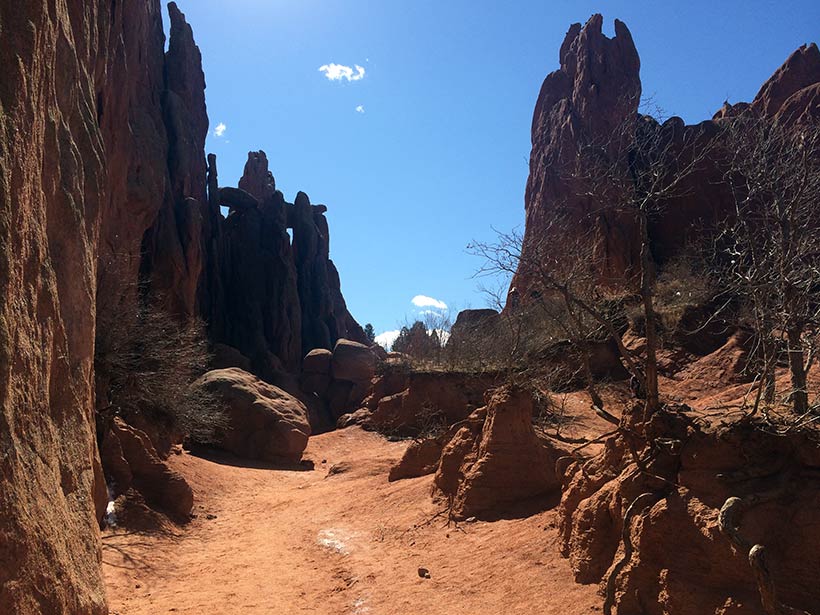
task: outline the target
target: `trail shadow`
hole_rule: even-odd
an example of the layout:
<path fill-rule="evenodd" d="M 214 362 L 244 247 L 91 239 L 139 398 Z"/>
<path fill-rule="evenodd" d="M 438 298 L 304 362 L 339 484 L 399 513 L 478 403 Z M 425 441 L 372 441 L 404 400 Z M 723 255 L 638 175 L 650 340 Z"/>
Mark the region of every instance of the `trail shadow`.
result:
<path fill-rule="evenodd" d="M 211 448 L 198 445 L 193 445 L 188 450 L 194 456 L 222 465 L 254 469 L 262 469 L 284 471 L 293 471 L 306 472 L 315 470 L 315 463 L 311 460 L 303 460 L 299 462 L 295 462 L 286 460 L 276 461 L 269 461 L 241 458 L 221 450 Z"/>
<path fill-rule="evenodd" d="M 561 491 L 557 491 L 518 502 L 500 504 L 494 508 L 476 515 L 477 519 L 489 522 L 503 520 L 512 520 L 523 519 L 554 509 L 560 504 L 561 498 Z"/>

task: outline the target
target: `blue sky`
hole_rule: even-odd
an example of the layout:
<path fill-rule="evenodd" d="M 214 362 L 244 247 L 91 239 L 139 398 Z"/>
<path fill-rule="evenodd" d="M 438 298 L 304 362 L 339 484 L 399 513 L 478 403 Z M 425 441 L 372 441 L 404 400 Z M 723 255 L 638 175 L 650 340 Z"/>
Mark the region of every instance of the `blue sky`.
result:
<path fill-rule="evenodd" d="M 820 40 L 820 4 L 817 0 L 773 1 L 756 0 L 664 2 L 645 0 L 538 0 L 498 2 L 451 0 L 178 0 L 202 49 L 211 129 L 206 149 L 218 155 L 221 185 L 236 185 L 249 150 L 265 149 L 279 189 L 292 201 L 298 189 L 306 192 L 314 203 L 328 204 L 332 257 L 341 274 L 343 291 L 351 312 L 363 324 L 371 321 L 378 332 L 390 330 L 427 307 L 411 303 L 420 294 L 458 309 L 486 305 L 473 274 L 480 263 L 464 249 L 471 240 L 492 240 L 494 227 L 505 231 L 522 224 L 532 112 L 543 78 L 558 66 L 558 49 L 569 26 L 601 11 L 610 35 L 614 17 L 628 24 L 641 57 L 644 92 L 666 111 L 693 123 L 710 117 L 725 101 L 751 100 L 764 80 L 801 44 Z M 318 69 L 333 64 L 350 67 L 349 81 L 343 68 Z"/>

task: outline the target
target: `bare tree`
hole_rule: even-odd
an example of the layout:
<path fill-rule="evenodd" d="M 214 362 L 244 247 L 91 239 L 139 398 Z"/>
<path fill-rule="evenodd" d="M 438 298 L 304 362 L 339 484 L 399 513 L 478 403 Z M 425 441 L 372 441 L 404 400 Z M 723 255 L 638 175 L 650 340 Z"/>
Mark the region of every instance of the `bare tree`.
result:
<path fill-rule="evenodd" d="M 591 216 L 613 215 L 632 225 L 638 247 L 637 261 L 631 270 L 625 271 L 624 286 L 636 288 L 644 319 L 646 343 L 643 384 L 646 398 L 645 413 L 647 417 L 660 408 L 657 354 L 660 347 L 659 326 L 654 304 L 655 268 L 650 231 L 651 223 L 663 213 L 669 202 L 687 195 L 693 189 L 692 178 L 703 169 L 714 146 L 714 141 L 704 128 L 686 127 L 678 117 L 662 122 L 650 115 L 638 115 L 635 121 L 628 120 L 605 139 L 581 148 L 571 175 L 585 188 L 584 194 L 598 205 Z"/>
<path fill-rule="evenodd" d="M 553 203 L 552 219 L 539 231 L 540 237 L 528 236 L 526 243 L 516 234 L 500 235 L 498 244 L 472 243 L 470 250 L 485 259 L 484 273 L 515 273 L 517 279 L 526 280 L 528 297 L 510 298 L 537 303 L 549 317 L 581 351 L 581 357 L 590 357 L 584 346 L 603 331 L 615 342 L 645 402 L 645 419 L 660 408 L 657 353 L 660 346 L 659 326 L 654 304 L 655 266 L 650 234 L 651 224 L 672 200 L 686 195 L 692 187 L 692 178 L 703 166 L 712 148 L 712 139 L 702 129 L 685 127 L 680 119 L 674 118 L 662 123 L 652 117 L 637 114 L 600 139 L 591 139 L 581 143 L 574 160 L 560 169 L 566 183 L 575 193 L 564 202 Z M 612 311 L 613 300 L 638 302 L 644 317 L 646 348 L 642 361 L 625 347 L 617 326 L 618 310 Z M 627 228 L 628 242 L 637 249 L 621 269 L 613 268 L 602 245 L 613 225 Z M 593 404 L 601 409 L 600 400 L 592 385 L 589 389 Z"/>
<path fill-rule="evenodd" d="M 807 375 L 816 354 L 820 321 L 820 158 L 820 130 L 817 126 L 788 125 L 779 121 L 744 115 L 733 119 L 725 128 L 725 145 L 730 166 L 725 178 L 732 191 L 735 209 L 731 220 L 725 223 L 716 241 L 720 280 L 729 292 L 741 299 L 755 334 L 755 354 L 758 359 L 758 386 L 752 413 L 757 412 L 762 400 L 771 405 L 775 396 L 775 368 L 784 357 L 789 367 L 791 384 L 787 399 L 798 417 L 804 417 L 810 409 L 807 387 Z"/>

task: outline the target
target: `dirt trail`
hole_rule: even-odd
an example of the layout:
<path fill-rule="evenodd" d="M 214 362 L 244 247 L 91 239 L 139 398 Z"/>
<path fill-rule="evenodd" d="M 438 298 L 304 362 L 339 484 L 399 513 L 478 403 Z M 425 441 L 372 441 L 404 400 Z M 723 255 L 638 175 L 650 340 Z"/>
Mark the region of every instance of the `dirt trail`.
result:
<path fill-rule="evenodd" d="M 229 459 L 211 460 L 184 454 L 173 458 L 172 465 L 189 479 L 197 495 L 196 518 L 186 529 L 147 533 L 110 532 L 104 536 L 104 567 L 112 613 L 123 615 L 174 613 L 193 614 L 229 614 L 410 615 L 587 614 L 601 610 L 597 587 L 574 584 L 567 562 L 559 556 L 553 512 L 540 513 L 526 518 L 462 524 L 448 527 L 430 498 L 431 477 L 387 483 L 388 467 L 401 456 L 406 444 L 388 442 L 374 434 L 353 428 L 313 437 L 304 458 L 314 461 L 315 470 L 303 471 L 232 465 Z M 431 571 L 429 580 L 418 576 L 420 566 Z"/>

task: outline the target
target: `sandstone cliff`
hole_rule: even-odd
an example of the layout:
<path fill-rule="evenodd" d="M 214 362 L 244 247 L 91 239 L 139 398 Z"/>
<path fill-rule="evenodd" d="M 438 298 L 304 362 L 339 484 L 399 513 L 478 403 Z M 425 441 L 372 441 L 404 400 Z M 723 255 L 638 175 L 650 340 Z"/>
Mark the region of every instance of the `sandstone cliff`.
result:
<path fill-rule="evenodd" d="M 104 131 L 100 125 L 100 99 L 118 59 L 117 51 L 97 44 L 120 26 L 107 3 L 39 1 L 0 4 L 0 72 L 0 380 L 0 607 L 5 613 L 106 613 L 100 566 L 100 545 L 94 500 L 105 498 L 94 434 L 93 367 L 97 255 L 101 212 L 109 205 Z"/>
<path fill-rule="evenodd" d="M 201 58 L 189 25 L 174 3 L 170 3 L 171 31 L 167 54 L 159 0 L 120 2 L 38 1 L 0 4 L 0 377 L 0 608 L 3 612 L 89 614 L 107 612 L 101 573 L 98 523 L 108 499 L 97 444 L 94 407 L 106 406 L 106 382 L 94 380 L 95 333 L 123 313 L 134 314 L 133 303 L 148 300 L 182 320 L 200 315 L 210 324 L 215 341 L 234 343 L 255 360 L 266 356 L 272 369 L 283 366 L 295 370 L 309 344 L 330 346 L 339 336 L 359 337 L 361 330 L 344 307 L 336 271 L 328 257 L 328 230 L 321 206 L 313 207 L 301 193 L 295 205 L 285 204 L 280 193 L 262 194 L 257 213 L 243 212 L 223 220 L 214 157 L 206 165 L 204 145 L 208 129 Z M 238 296 L 251 296 L 228 307 L 227 285 L 246 282 Z M 286 228 L 294 228 L 299 248 L 292 248 Z M 145 434 L 131 426 L 122 426 L 139 441 Z M 248 276 L 262 269 L 262 286 Z M 255 297 L 271 309 L 258 309 Z M 244 272 L 244 261 L 257 264 Z"/>
<path fill-rule="evenodd" d="M 752 103 L 726 104 L 713 119 L 691 127 L 675 116 L 659 127 L 654 120 L 639 113 L 641 99 L 640 60 L 627 26 L 616 19 L 613 39 L 602 34 L 602 17 L 596 14 L 584 25 L 572 24 L 559 51 L 560 68 L 546 76 L 533 115 L 530 170 L 525 197 L 526 224 L 522 250 L 522 261 L 534 258 L 542 241 L 552 233 L 591 233 L 595 247 L 596 268 L 603 279 L 622 280 L 636 272 L 640 245 L 635 220 L 617 213 L 591 194 L 587 170 L 591 147 L 597 157 L 615 160 L 620 141 L 633 139 L 637 130 L 662 130 L 669 144 L 670 159 L 689 156 L 680 146 L 695 137 L 708 140 L 718 138 L 720 120 L 748 109 L 764 117 L 779 117 L 795 121 L 815 121 L 820 115 L 820 52 L 815 44 L 803 46 L 765 83 Z M 658 204 L 660 214 L 651 218 L 649 232 L 653 256 L 659 264 L 678 253 L 699 226 L 724 218 L 732 208 L 719 160 L 707 160 L 688 176 L 673 196 Z M 511 285 L 525 298 L 535 282 L 519 271 Z M 619 171 L 610 169 L 611 177 L 618 179 L 622 188 L 630 185 L 629 169 L 622 163 Z M 550 224 L 560 216 L 563 224 L 559 230 Z M 560 251 L 561 241 L 551 242 Z"/>

